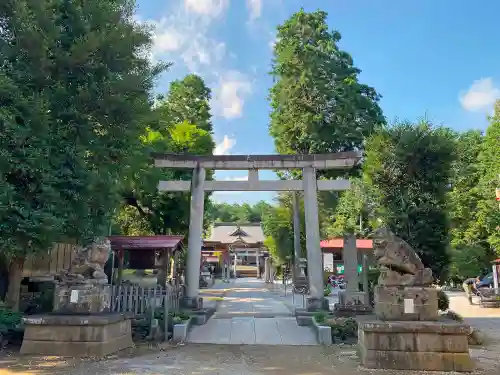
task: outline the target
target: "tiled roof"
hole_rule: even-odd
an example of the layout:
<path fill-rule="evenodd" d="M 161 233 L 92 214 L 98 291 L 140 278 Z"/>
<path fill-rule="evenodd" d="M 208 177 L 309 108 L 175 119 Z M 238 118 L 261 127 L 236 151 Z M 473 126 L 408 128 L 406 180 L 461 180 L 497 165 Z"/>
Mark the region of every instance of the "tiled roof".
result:
<path fill-rule="evenodd" d="M 260 223 L 243 223 L 239 224 L 235 223 L 215 223 L 211 229 L 211 234 L 208 240 L 211 241 L 217 241 L 226 244 L 231 244 L 237 242 L 244 242 L 248 244 L 264 243 L 265 236 L 261 227 Z"/>

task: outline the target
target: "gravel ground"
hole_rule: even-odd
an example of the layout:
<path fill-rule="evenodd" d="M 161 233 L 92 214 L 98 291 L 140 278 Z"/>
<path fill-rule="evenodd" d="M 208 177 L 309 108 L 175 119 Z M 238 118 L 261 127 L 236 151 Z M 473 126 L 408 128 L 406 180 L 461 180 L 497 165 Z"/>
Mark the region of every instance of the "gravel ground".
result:
<path fill-rule="evenodd" d="M 338 346 L 330 348 L 318 346 L 303 347 L 281 346 L 198 345 L 192 344 L 186 346 L 157 348 L 140 347 L 128 352 L 99 361 L 85 360 L 62 360 L 55 357 L 33 358 L 6 356 L 0 360 L 0 375 L 28 374 L 33 375 L 97 375 L 127 375 L 131 374 L 154 375 L 185 375 L 189 374 L 204 375 L 306 375 L 359 375 L 380 374 L 407 375 L 430 374 L 429 372 L 394 371 L 382 370 L 369 370 L 360 367 L 355 346 Z M 482 349 L 472 349 L 471 353 L 480 364 L 480 368 L 475 374 L 494 375 L 500 374 L 500 345 Z"/>

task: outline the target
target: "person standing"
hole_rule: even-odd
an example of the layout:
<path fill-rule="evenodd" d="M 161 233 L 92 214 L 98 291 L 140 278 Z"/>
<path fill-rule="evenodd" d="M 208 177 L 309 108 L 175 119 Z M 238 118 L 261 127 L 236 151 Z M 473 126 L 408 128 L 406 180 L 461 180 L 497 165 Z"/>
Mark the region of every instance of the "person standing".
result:
<path fill-rule="evenodd" d="M 476 285 L 480 280 L 479 276 L 477 276 L 479 277 L 466 279 L 463 283 L 462 286 L 466 294 L 468 300 L 471 305 L 473 304 L 472 301 L 472 297 L 474 293 L 476 290 Z"/>

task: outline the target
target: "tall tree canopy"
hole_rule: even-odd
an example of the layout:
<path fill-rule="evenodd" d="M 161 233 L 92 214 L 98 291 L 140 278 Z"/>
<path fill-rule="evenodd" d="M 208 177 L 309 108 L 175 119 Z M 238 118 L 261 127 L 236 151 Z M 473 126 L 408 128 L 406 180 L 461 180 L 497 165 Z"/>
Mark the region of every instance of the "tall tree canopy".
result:
<path fill-rule="evenodd" d="M 285 154 L 331 153 L 361 149 L 365 138 L 371 134 L 377 126 L 385 122 L 382 112 L 378 104 L 379 96 L 374 89 L 358 81 L 359 69 L 354 66 L 352 58 L 348 53 L 339 49 L 337 45 L 341 37 L 337 31 L 329 31 L 326 21 L 327 13 L 322 11 L 308 13 L 302 10 L 292 15 L 278 30 L 271 73 L 275 82 L 270 94 L 272 110 L 271 114 L 270 133 L 274 139 L 277 152 Z"/>
<path fill-rule="evenodd" d="M 212 203 L 209 209 L 208 216 L 212 222 L 236 222 L 240 223 L 245 222 L 261 222 L 266 212 L 272 208 L 270 204 L 264 201 L 261 201 L 253 205 L 246 203 L 242 204 Z"/>
<path fill-rule="evenodd" d="M 194 74 L 190 74 L 181 80 L 176 80 L 171 83 L 169 91 L 159 108 L 159 112 L 162 116 L 159 125 L 167 128 L 173 124 L 186 121 L 191 124 L 196 125 L 197 127 L 210 133 L 213 131 L 212 127 L 209 101 L 211 97 L 211 91 L 200 76 Z"/>
<path fill-rule="evenodd" d="M 395 233 L 409 243 L 420 255 L 424 263 L 432 269 L 436 277 L 445 276 L 449 262 L 449 221 L 447 209 L 447 194 L 454 157 L 454 136 L 449 130 L 442 128 L 433 128 L 426 120 L 416 124 L 402 123 L 380 130 L 369 139 L 366 146 L 366 155 L 364 166 L 366 182 L 377 189 L 378 218 Z"/>
<path fill-rule="evenodd" d="M 134 4 L 129 0 L 92 0 L 81 2 L 58 0 L 41 1 L 21 0 L 4 0 L 0 5 L 0 117 L 0 248 L 4 254 L 22 257 L 28 253 L 47 250 L 51 243 L 68 237 L 77 241 L 84 241 L 106 233 L 112 211 L 118 203 L 118 188 L 121 169 L 129 163 L 143 130 L 143 117 L 148 115 L 152 101 L 150 95 L 156 76 L 165 66 L 152 66 L 144 53 L 151 45 L 151 34 L 132 19 Z"/>
<path fill-rule="evenodd" d="M 192 171 L 186 170 L 169 170 L 153 167 L 150 158 L 151 152 L 188 153 L 202 155 L 211 155 L 215 146 L 211 134 L 210 109 L 207 103 L 211 93 L 199 76 L 189 75 L 182 80 L 172 82 L 169 91 L 165 97 L 157 103 L 152 113 L 145 121 L 149 126 L 140 138 L 142 144 L 141 153 L 137 157 L 138 165 L 127 178 L 123 191 L 124 205 L 114 219 L 123 234 L 139 233 L 144 234 L 186 234 L 189 224 L 189 209 L 190 193 L 157 192 L 158 180 L 191 180 Z M 207 173 L 207 180 L 212 177 L 211 173 Z M 138 223 L 131 226 L 132 221 Z"/>

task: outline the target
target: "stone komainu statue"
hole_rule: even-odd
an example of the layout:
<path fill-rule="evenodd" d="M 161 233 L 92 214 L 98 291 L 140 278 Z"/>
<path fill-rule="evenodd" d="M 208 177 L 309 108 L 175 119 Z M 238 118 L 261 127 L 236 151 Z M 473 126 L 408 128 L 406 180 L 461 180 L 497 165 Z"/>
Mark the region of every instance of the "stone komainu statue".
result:
<path fill-rule="evenodd" d="M 389 230 L 385 228 L 377 229 L 370 237 L 373 239 L 374 252 L 374 256 L 377 262 L 381 267 L 381 273 L 378 281 L 378 285 L 393 286 L 427 286 L 432 284 L 433 278 L 431 269 L 425 267 L 419 257 L 409 244 L 395 235 Z"/>
<path fill-rule="evenodd" d="M 109 257 L 111 246 L 109 239 L 105 238 L 99 238 L 87 246 L 76 248 L 76 253 L 69 270 L 61 272 L 60 278 L 62 282 L 89 284 L 105 284 L 109 281 L 104 271 L 104 267 Z"/>

